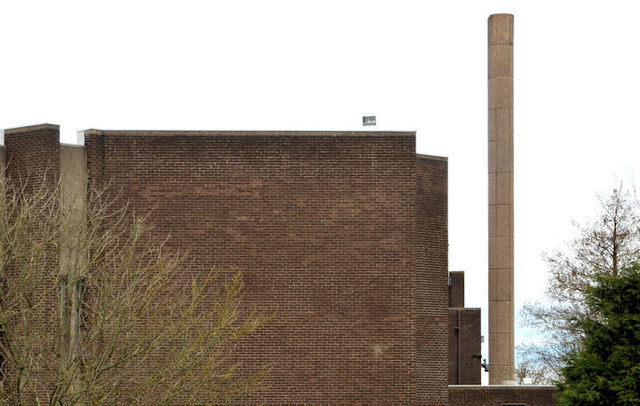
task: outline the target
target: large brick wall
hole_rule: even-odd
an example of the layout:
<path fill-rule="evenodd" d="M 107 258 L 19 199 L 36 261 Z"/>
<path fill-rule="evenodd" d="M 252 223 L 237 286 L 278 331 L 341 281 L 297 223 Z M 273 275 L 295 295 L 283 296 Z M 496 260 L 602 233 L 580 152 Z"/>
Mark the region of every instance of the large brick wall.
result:
<path fill-rule="evenodd" d="M 263 365 L 272 365 L 268 389 L 245 401 L 251 403 L 284 404 L 332 404 L 371 403 L 444 405 L 448 402 L 447 362 L 447 159 L 415 155 L 415 133 L 367 132 L 136 132 L 92 130 L 85 132 L 88 181 L 120 195 L 138 215 L 151 211 L 157 241 L 170 237 L 169 245 L 188 254 L 196 272 L 216 268 L 223 281 L 242 270 L 246 287 L 245 306 L 276 316 L 235 351 L 241 367 L 249 371 Z M 8 177 L 56 180 L 60 171 L 59 127 L 44 125 L 6 131 L 6 152 Z"/>
<path fill-rule="evenodd" d="M 414 133 L 356 133 L 128 132 L 95 130 L 85 132 L 90 182 L 109 185 L 128 199 L 136 212 L 152 211 L 159 240 L 171 234 L 170 245 L 188 251 L 197 269 L 215 268 L 224 276 L 242 270 L 246 285 L 246 305 L 267 313 L 275 311 L 277 316 L 238 350 L 239 361 L 249 368 L 262 364 L 273 365 L 268 390 L 249 400 L 267 403 L 396 403 L 446 404 L 447 320 L 447 276 L 446 159 L 416 156 Z"/>

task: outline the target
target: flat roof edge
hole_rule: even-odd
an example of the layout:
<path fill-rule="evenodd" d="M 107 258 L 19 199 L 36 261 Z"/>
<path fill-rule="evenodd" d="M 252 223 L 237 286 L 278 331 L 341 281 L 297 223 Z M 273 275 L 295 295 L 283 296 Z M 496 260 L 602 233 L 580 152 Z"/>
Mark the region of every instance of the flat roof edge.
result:
<path fill-rule="evenodd" d="M 433 155 L 421 154 L 417 153 L 419 154 L 416 154 L 417 158 L 421 159 L 432 160 L 437 161 L 448 162 L 448 157 L 437 156 Z"/>
<path fill-rule="evenodd" d="M 469 389 L 474 390 L 509 389 L 518 390 L 516 389 L 537 390 L 542 390 L 557 389 L 557 387 L 553 385 L 448 385 L 449 389 Z"/>
<path fill-rule="evenodd" d="M 178 136 L 182 135 L 189 136 L 284 136 L 333 136 L 337 137 L 352 136 L 360 137 L 375 136 L 412 137 L 416 137 L 416 132 L 396 131 L 297 131 L 293 130 L 281 131 L 271 131 L 253 130 L 249 131 L 235 130 L 226 131 L 222 130 L 205 131 L 197 130 L 109 130 L 89 129 L 84 131 L 85 135 L 89 135 L 124 136 L 128 135 L 137 136 Z"/>
<path fill-rule="evenodd" d="M 28 126 L 18 127 L 7 129 L 4 130 L 6 135 L 17 134 L 21 133 L 41 130 L 46 129 L 59 130 L 60 126 L 55 124 L 44 123 L 42 124 L 32 125 Z"/>

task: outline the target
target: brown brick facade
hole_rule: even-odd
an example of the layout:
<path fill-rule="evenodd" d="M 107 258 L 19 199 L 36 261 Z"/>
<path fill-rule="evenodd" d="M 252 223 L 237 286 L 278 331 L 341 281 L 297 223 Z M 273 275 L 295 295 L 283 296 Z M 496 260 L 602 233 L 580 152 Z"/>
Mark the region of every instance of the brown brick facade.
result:
<path fill-rule="evenodd" d="M 421 156 L 416 158 L 414 133 L 118 132 L 86 131 L 89 181 L 109 185 L 128 199 L 135 212 L 152 211 L 159 240 L 171 235 L 170 245 L 188 251 L 197 269 L 216 268 L 223 276 L 242 270 L 246 279 L 246 306 L 278 314 L 237 352 L 240 362 L 249 369 L 262 364 L 273 365 L 268 390 L 249 401 L 272 403 L 395 403 L 446 404 L 448 396 L 446 375 L 432 372 L 445 370 L 447 361 L 446 301 L 447 267 L 447 188 L 446 159 Z"/>
<path fill-rule="evenodd" d="M 479 308 L 449 308 L 449 384 L 454 385 L 481 385 L 481 344 L 480 340 L 481 334 L 481 320 Z"/>
<path fill-rule="evenodd" d="M 514 405 L 537 406 L 556 406 L 555 396 L 557 393 L 557 388 L 553 386 L 496 386 L 449 386 L 450 393 L 449 406 L 493 406 Z"/>

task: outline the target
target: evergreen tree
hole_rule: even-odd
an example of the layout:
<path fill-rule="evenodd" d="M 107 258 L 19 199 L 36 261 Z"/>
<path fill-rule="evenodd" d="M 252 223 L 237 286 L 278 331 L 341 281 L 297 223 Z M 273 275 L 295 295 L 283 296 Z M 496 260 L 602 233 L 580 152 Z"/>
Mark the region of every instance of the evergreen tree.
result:
<path fill-rule="evenodd" d="M 559 401 L 559 405 L 640 405 L 640 266 L 635 264 L 615 275 L 602 273 L 595 276 L 596 283 L 588 289 L 585 296 L 590 311 L 590 316 L 573 320 L 577 327 L 583 330 L 585 335 L 580 345 L 581 349 L 567 354 L 566 365 L 562 370 L 564 381 L 559 385 L 562 392 Z"/>
<path fill-rule="evenodd" d="M 592 221 L 577 226 L 577 237 L 565 247 L 545 256 L 550 272 L 545 303 L 527 303 L 523 309 L 524 325 L 534 328 L 542 335 L 541 343 L 521 345 L 518 349 L 520 363 L 526 363 L 529 371 L 527 377 L 538 377 L 538 382 L 550 383 L 561 379 L 561 370 L 565 366 L 564 359 L 567 353 L 579 350 L 584 331 L 574 320 L 592 316 L 585 304 L 586 293 L 595 283 L 595 276 L 601 273 L 617 275 L 621 269 L 627 268 L 640 258 L 640 205 L 633 195 L 627 191 L 621 185 L 608 196 L 600 198 L 601 208 Z"/>

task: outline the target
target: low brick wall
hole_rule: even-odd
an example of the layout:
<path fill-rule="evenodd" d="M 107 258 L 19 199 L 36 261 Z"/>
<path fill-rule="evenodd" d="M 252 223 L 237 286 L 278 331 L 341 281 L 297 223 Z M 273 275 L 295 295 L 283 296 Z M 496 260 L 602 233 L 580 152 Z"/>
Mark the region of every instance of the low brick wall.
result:
<path fill-rule="evenodd" d="M 503 385 L 486 386 L 474 385 L 449 385 L 449 406 L 455 406 L 459 405 L 470 406 L 480 405 L 485 406 L 519 405 L 534 406 L 556 406 L 555 395 L 558 390 L 555 386 Z"/>

